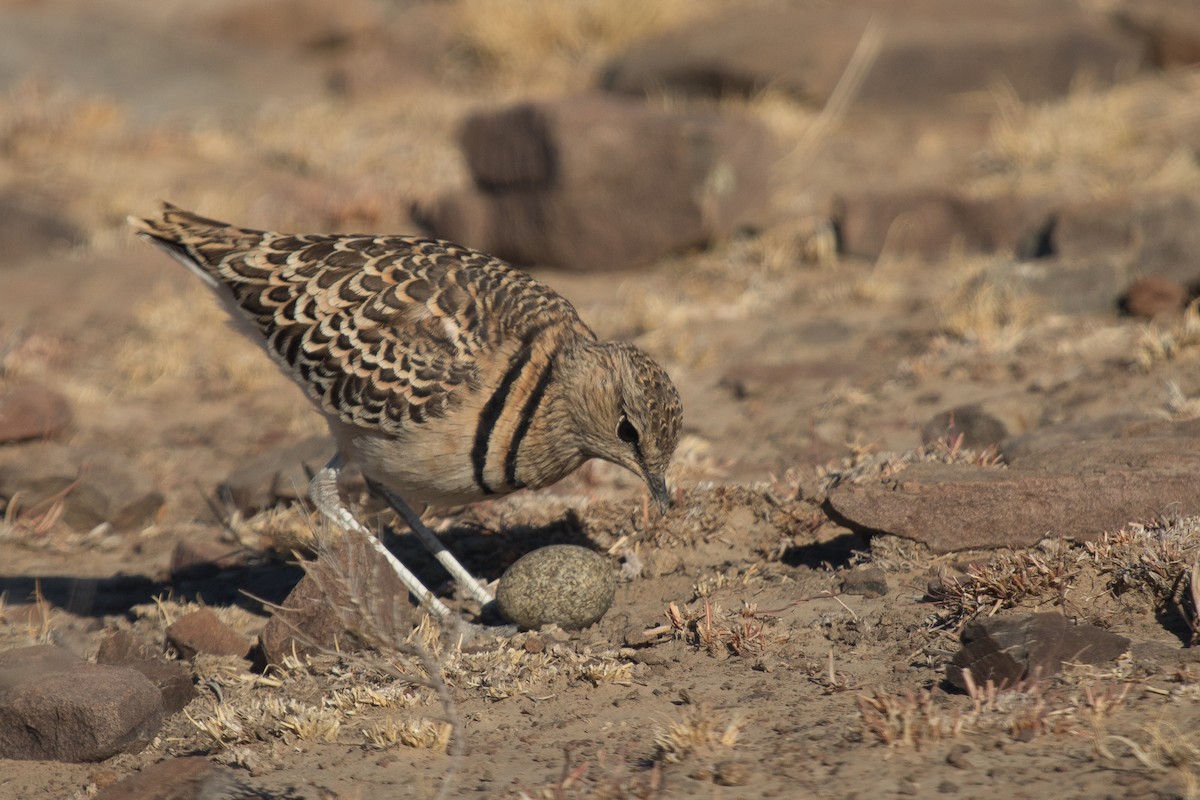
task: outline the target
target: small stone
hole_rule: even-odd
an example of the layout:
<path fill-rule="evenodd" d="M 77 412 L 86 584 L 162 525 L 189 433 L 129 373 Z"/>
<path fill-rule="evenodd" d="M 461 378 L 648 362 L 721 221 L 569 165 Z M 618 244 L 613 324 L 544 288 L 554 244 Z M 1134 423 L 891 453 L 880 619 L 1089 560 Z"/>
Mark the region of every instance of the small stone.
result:
<path fill-rule="evenodd" d="M 941 412 L 926 422 L 921 431 L 922 441 L 927 444 L 940 439 L 955 443 L 961 436 L 961 446 L 971 449 L 983 449 L 990 446 L 997 446 L 1009 436 L 1009 431 L 1002 421 L 986 411 L 979 404 L 969 404 Z"/>
<path fill-rule="evenodd" d="M 967 754 L 971 752 L 972 748 L 968 745 L 959 744 L 952 747 L 946 757 L 946 763 L 951 766 L 960 769 L 970 769 L 974 766 L 971 761 L 967 758 Z"/>
<path fill-rule="evenodd" d="M 850 571 L 843 580 L 842 592 L 845 594 L 860 595 L 869 599 L 883 596 L 888 594 L 889 589 L 886 575 L 883 570 L 877 567 L 859 567 Z"/>
<path fill-rule="evenodd" d="M 72 417 L 66 398 L 49 388 L 37 386 L 17 386 L 0 393 L 0 443 L 8 443 L 48 437 L 60 432 L 70 424 Z"/>
<path fill-rule="evenodd" d="M 575 545 L 552 545 L 528 553 L 509 567 L 501 578 L 497 588 L 497 603 L 505 618 L 523 628 L 534 629 L 553 623 L 568 630 L 586 627 L 598 621 L 609 609 L 615 596 L 616 581 L 614 571 L 608 560 L 593 551 Z"/>
<path fill-rule="evenodd" d="M 143 748 L 158 730 L 163 720 L 161 693 L 149 680 L 136 671 L 126 668 L 88 664 L 57 648 L 39 646 L 0 653 L 0 758 L 81 762 L 103 760 L 120 752 L 135 752 Z"/>
<path fill-rule="evenodd" d="M 167 627 L 166 632 L 167 642 L 179 652 L 181 658 L 190 660 L 199 653 L 245 657 L 249 653 L 250 646 L 242 636 L 220 621 L 216 614 L 210 609 L 204 608 L 185 615 Z"/>
<path fill-rule="evenodd" d="M 1149 319 L 1163 315 L 1180 313 L 1186 306 L 1189 299 L 1188 288 L 1178 281 L 1163 275 L 1150 275 L 1134 281 L 1119 301 L 1121 309 L 1131 316 Z"/>
<path fill-rule="evenodd" d="M 119 777 L 115 771 L 110 769 L 101 769 L 92 773 L 90 777 L 90 782 L 96 785 L 97 789 L 102 789 L 117 782 Z"/>

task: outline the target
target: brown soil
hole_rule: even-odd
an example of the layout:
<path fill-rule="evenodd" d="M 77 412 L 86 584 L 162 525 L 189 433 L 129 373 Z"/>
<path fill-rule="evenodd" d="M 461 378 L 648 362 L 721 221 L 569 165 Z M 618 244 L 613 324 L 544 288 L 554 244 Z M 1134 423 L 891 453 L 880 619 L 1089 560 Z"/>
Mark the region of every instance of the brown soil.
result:
<path fill-rule="evenodd" d="M 1143 567 L 1163 524 L 1196 552 L 1197 526 L 1157 508 L 1132 511 L 1125 534 L 1102 545 L 1049 544 L 1026 551 L 933 555 L 896 537 L 861 537 L 828 521 L 819 506 L 831 473 L 878 475 L 893 452 L 931 460 L 987 459 L 938 444 L 921 452 L 920 426 L 940 411 L 980 401 L 1015 434 L 1124 414 L 1187 420 L 1200 415 L 1200 337 L 1193 313 L 1145 323 L 1108 310 L 1066 314 L 1050 299 L 995 278 L 1000 256 L 840 258 L 830 254 L 822 222 L 835 192 L 918 183 L 969 193 L 1047 191 L 1081 198 L 1139 190 L 1200 191 L 1194 113 L 1154 117 L 1148 133 L 1132 95 L 1183 109 L 1200 105 L 1195 77 L 1169 75 L 1028 107 L 1000 96 L 965 115 L 857 111 L 779 163 L 770 228 L 634 272 L 597 275 L 537 269 L 604 337 L 634 340 L 666 365 L 682 392 L 687 428 L 670 478 L 682 501 L 664 518 L 647 510 L 642 484 L 608 464 L 590 464 L 554 488 L 430 517 L 470 568 L 489 580 L 530 549 L 567 541 L 609 553 L 623 574 L 612 610 L 593 628 L 454 642 L 426 622 L 400 650 L 300 657 L 263 676 L 240 659 L 196 658 L 200 695 L 144 750 L 97 765 L 0 761 L 0 798 L 87 798 L 101 785 L 173 756 L 203 755 L 264 796 L 294 798 L 455 797 L 1200 797 L 1200 665 L 1182 612 L 1163 605 L 1164 585 L 1194 562 L 1167 559 L 1160 575 Z M 151 213 L 158 198 L 241 224 L 279 229 L 409 231 L 408 207 L 467 181 L 454 141 L 461 117 L 474 106 L 581 89 L 624 42 L 699 15 L 711 4 L 664 3 L 644 29 L 582 25 L 547 1 L 538 27 L 519 17 L 487 26 L 490 2 L 358 5 L 335 36 L 290 39 L 275 4 L 160 4 L 151 15 L 129 0 L 80 16 L 86 2 L 0 2 L 0 49 L 25 55 L 0 61 L 0 205 L 77 230 L 76 243 L 30 223 L 0 228 L 13 244 L 0 263 L 0 387 L 45 384 L 69 399 L 75 422 L 58 440 L 0 447 L 0 466 L 30 470 L 64 444 L 80 463 L 116 457 L 138 487 L 167 498 L 152 524 L 118 532 L 75 531 L 49 514 L 21 518 L 14 507 L 0 526 L 0 649 L 53 640 L 91 657 L 108 630 L 128 629 L 161 649 L 165 625 L 201 602 L 250 639 L 270 614 L 254 597 L 280 603 L 302 573 L 280 550 L 317 524 L 295 509 L 243 520 L 215 499 L 215 487 L 248 458 L 323 431 L 297 390 L 233 332 L 196 281 L 127 234 L 124 215 Z M 1076 667 L 1009 693 L 961 695 L 943 681 L 965 621 L 999 611 L 1055 609 L 1131 638 L 1131 654 L 1104 667 Z M 170 557 L 180 540 L 217 541 L 238 552 L 232 567 L 204 580 L 171 581 Z M 742 104 L 788 143 L 817 123 L 817 112 L 769 92 Z M 452 589 L 432 561 L 402 535 L 392 547 L 452 601 Z M 884 571 L 886 596 L 843 593 L 846 577 L 869 566 Z M 628 15 L 638 3 L 582 4 Z M 386 613 L 415 613 L 401 597 Z"/>

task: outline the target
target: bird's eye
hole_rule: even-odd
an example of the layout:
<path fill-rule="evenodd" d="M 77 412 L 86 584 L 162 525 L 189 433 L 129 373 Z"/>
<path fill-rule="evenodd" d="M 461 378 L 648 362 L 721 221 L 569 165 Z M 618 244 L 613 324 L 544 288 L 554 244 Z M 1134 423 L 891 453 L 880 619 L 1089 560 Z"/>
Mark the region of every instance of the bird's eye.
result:
<path fill-rule="evenodd" d="M 639 433 L 636 427 L 630 422 L 626 416 L 622 415 L 618 424 L 617 433 L 618 438 L 622 441 L 636 446 L 639 442 Z"/>

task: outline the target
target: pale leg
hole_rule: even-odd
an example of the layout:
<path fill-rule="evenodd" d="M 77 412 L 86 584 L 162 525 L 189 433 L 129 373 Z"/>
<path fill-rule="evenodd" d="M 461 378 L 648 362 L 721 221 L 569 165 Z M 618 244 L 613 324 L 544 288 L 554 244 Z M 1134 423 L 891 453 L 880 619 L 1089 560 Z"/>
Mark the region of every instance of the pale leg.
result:
<path fill-rule="evenodd" d="M 352 514 L 342 500 L 338 489 L 337 480 L 342 464 L 341 455 L 335 455 L 328 464 L 314 475 L 309 486 L 310 497 L 319 511 L 338 527 L 350 533 L 364 536 L 371 546 L 386 559 L 404 585 L 420 604 L 441 620 L 449 619 L 451 615 L 449 608 L 445 605 L 366 528 Z"/>
<path fill-rule="evenodd" d="M 387 488 L 375 482 L 368 480 L 368 486 L 388 502 L 395 512 L 400 515 L 424 545 L 464 589 L 478 602 L 485 606 L 494 601 L 494 597 L 484 584 L 473 576 L 466 568 L 461 565 L 436 534 L 425 526 L 416 512 L 412 510 L 402 498 Z"/>

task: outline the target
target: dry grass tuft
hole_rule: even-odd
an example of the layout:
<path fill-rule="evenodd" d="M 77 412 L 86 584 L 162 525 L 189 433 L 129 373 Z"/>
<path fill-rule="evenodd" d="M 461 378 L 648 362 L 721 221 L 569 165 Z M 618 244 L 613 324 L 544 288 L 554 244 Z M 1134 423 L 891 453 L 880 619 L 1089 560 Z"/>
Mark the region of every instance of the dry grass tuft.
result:
<path fill-rule="evenodd" d="M 740 612 L 723 611 L 720 606 L 714 606 L 706 596 L 682 610 L 674 602 L 669 605 L 666 614 L 670 631 L 678 638 L 711 654 L 726 652 L 743 657 L 753 657 L 761 655 L 774 645 L 786 640 L 787 636 L 773 630 L 778 622 L 776 617 L 759 614 L 756 607 L 748 606 Z"/>
<path fill-rule="evenodd" d="M 454 728 L 449 723 L 421 718 L 400 720 L 390 719 L 372 724 L 363 730 L 363 734 L 371 746 L 377 749 L 389 749 L 398 745 L 407 747 L 445 752 L 448 748 Z"/>
<path fill-rule="evenodd" d="M 1102 575 L 1108 575 L 1108 588 L 1113 595 L 1119 597 L 1131 591 L 1146 595 L 1162 610 L 1176 614 L 1190 630 L 1190 644 L 1200 644 L 1200 518 L 1190 517 L 1163 521 L 1154 525 L 1131 525 L 1118 532 L 1107 534 L 1098 542 L 1085 544 L 1084 548 Z"/>
<path fill-rule="evenodd" d="M 1032 550 L 994 553 L 988 560 L 969 562 L 961 575 L 941 574 L 928 593 L 940 609 L 935 622 L 940 627 L 959 628 L 974 616 L 1020 606 L 1036 607 L 1048 603 L 1067 607 L 1072 591 L 1087 580 L 1098 592 L 1087 599 L 1093 611 L 1097 599 L 1107 593 L 1116 599 L 1131 592 L 1141 594 L 1163 610 L 1173 612 L 1188 626 L 1194 643 L 1200 639 L 1200 517 L 1165 521 L 1152 525 L 1133 524 L 1120 531 L 1107 534 L 1099 541 L 1079 544 L 1049 539 Z"/>
<path fill-rule="evenodd" d="M 1154 321 L 1147 324 L 1137 344 L 1135 362 L 1143 371 L 1149 371 L 1157 365 L 1178 360 L 1184 357 L 1195 358 L 1200 351 L 1200 299 L 1190 303 L 1183 314 L 1161 321 Z"/>
<path fill-rule="evenodd" d="M 737 715 L 727 718 L 723 718 L 704 705 L 688 707 L 682 719 L 658 728 L 655 737 L 655 760 L 670 764 L 680 763 L 692 756 L 714 758 L 734 747 L 745 725 L 745 718 Z"/>
<path fill-rule="evenodd" d="M 1039 316 L 1033 300 L 1028 294 L 1020 292 L 1010 279 L 996 274 L 994 260 L 985 258 L 961 258 L 957 259 L 956 286 L 947 292 L 940 304 L 939 313 L 944 333 L 956 340 L 970 345 L 986 353 L 1011 353 L 1026 340 Z"/>
<path fill-rule="evenodd" d="M 492 79 L 501 85 L 525 90 L 579 88 L 589 85 L 605 61 L 633 42 L 696 16 L 703 5 L 675 0 L 647 4 L 638 0 L 530 0 L 521 4 L 497 0 L 460 0 L 457 5 L 460 56 L 477 77 Z"/>
<path fill-rule="evenodd" d="M 1181 796 L 1190 800 L 1200 797 L 1200 735 L 1192 730 L 1181 730 L 1176 726 L 1167 722 L 1157 721 L 1146 725 L 1141 730 L 1141 735 L 1135 737 L 1098 733 L 1094 739 L 1095 750 L 1106 761 L 1117 761 L 1113 745 L 1123 745 L 1134 758 L 1146 769 L 1155 773 L 1166 773 L 1181 788 Z"/>
<path fill-rule="evenodd" d="M 857 699 L 859 713 L 865 733 L 889 747 L 903 746 L 917 748 L 925 744 L 961 735 L 972 720 L 961 712 L 942 708 L 930 690 L 909 690 L 897 695 L 877 691 L 871 695 L 859 695 Z"/>
<path fill-rule="evenodd" d="M 985 562 L 970 562 L 962 575 L 942 574 L 930 590 L 930 597 L 941 609 L 940 625 L 957 628 L 978 614 L 985 613 L 989 616 L 1002 609 L 1016 607 L 1027 601 L 1039 605 L 1046 602 L 1063 605 L 1083 570 L 1083 557 L 1079 549 L 1063 541 L 1051 540 L 1043 543 L 1034 550 L 999 553 Z"/>
<path fill-rule="evenodd" d="M 1012 92 L 1001 89 L 996 93 L 1000 112 L 994 117 L 990 152 L 983 162 L 984 175 L 975 188 L 992 193 L 1006 191 L 1059 192 L 1089 194 L 1129 191 L 1130 187 L 1193 189 L 1200 187 L 1200 168 L 1194 158 L 1183 158 L 1189 129 L 1194 126 L 1200 105 L 1200 76 L 1191 74 L 1174 81 L 1136 81 L 1105 91 L 1076 90 L 1061 102 L 1043 105 L 1023 105 Z"/>
<path fill-rule="evenodd" d="M 817 466 L 816 471 L 815 501 L 821 502 L 829 491 L 842 484 L 858 484 L 880 480 L 896 475 L 911 464 L 920 463 L 964 464 L 1001 468 L 1000 457 L 994 449 L 973 450 L 962 446 L 962 435 L 950 440 L 944 438 L 933 441 L 920 448 L 901 453 L 887 452 L 880 453 L 874 452 L 868 447 L 853 447 L 851 455 L 836 462 Z M 796 486 L 789 494 L 793 497 L 799 497 L 805 486 L 800 475 L 792 476 Z"/>

